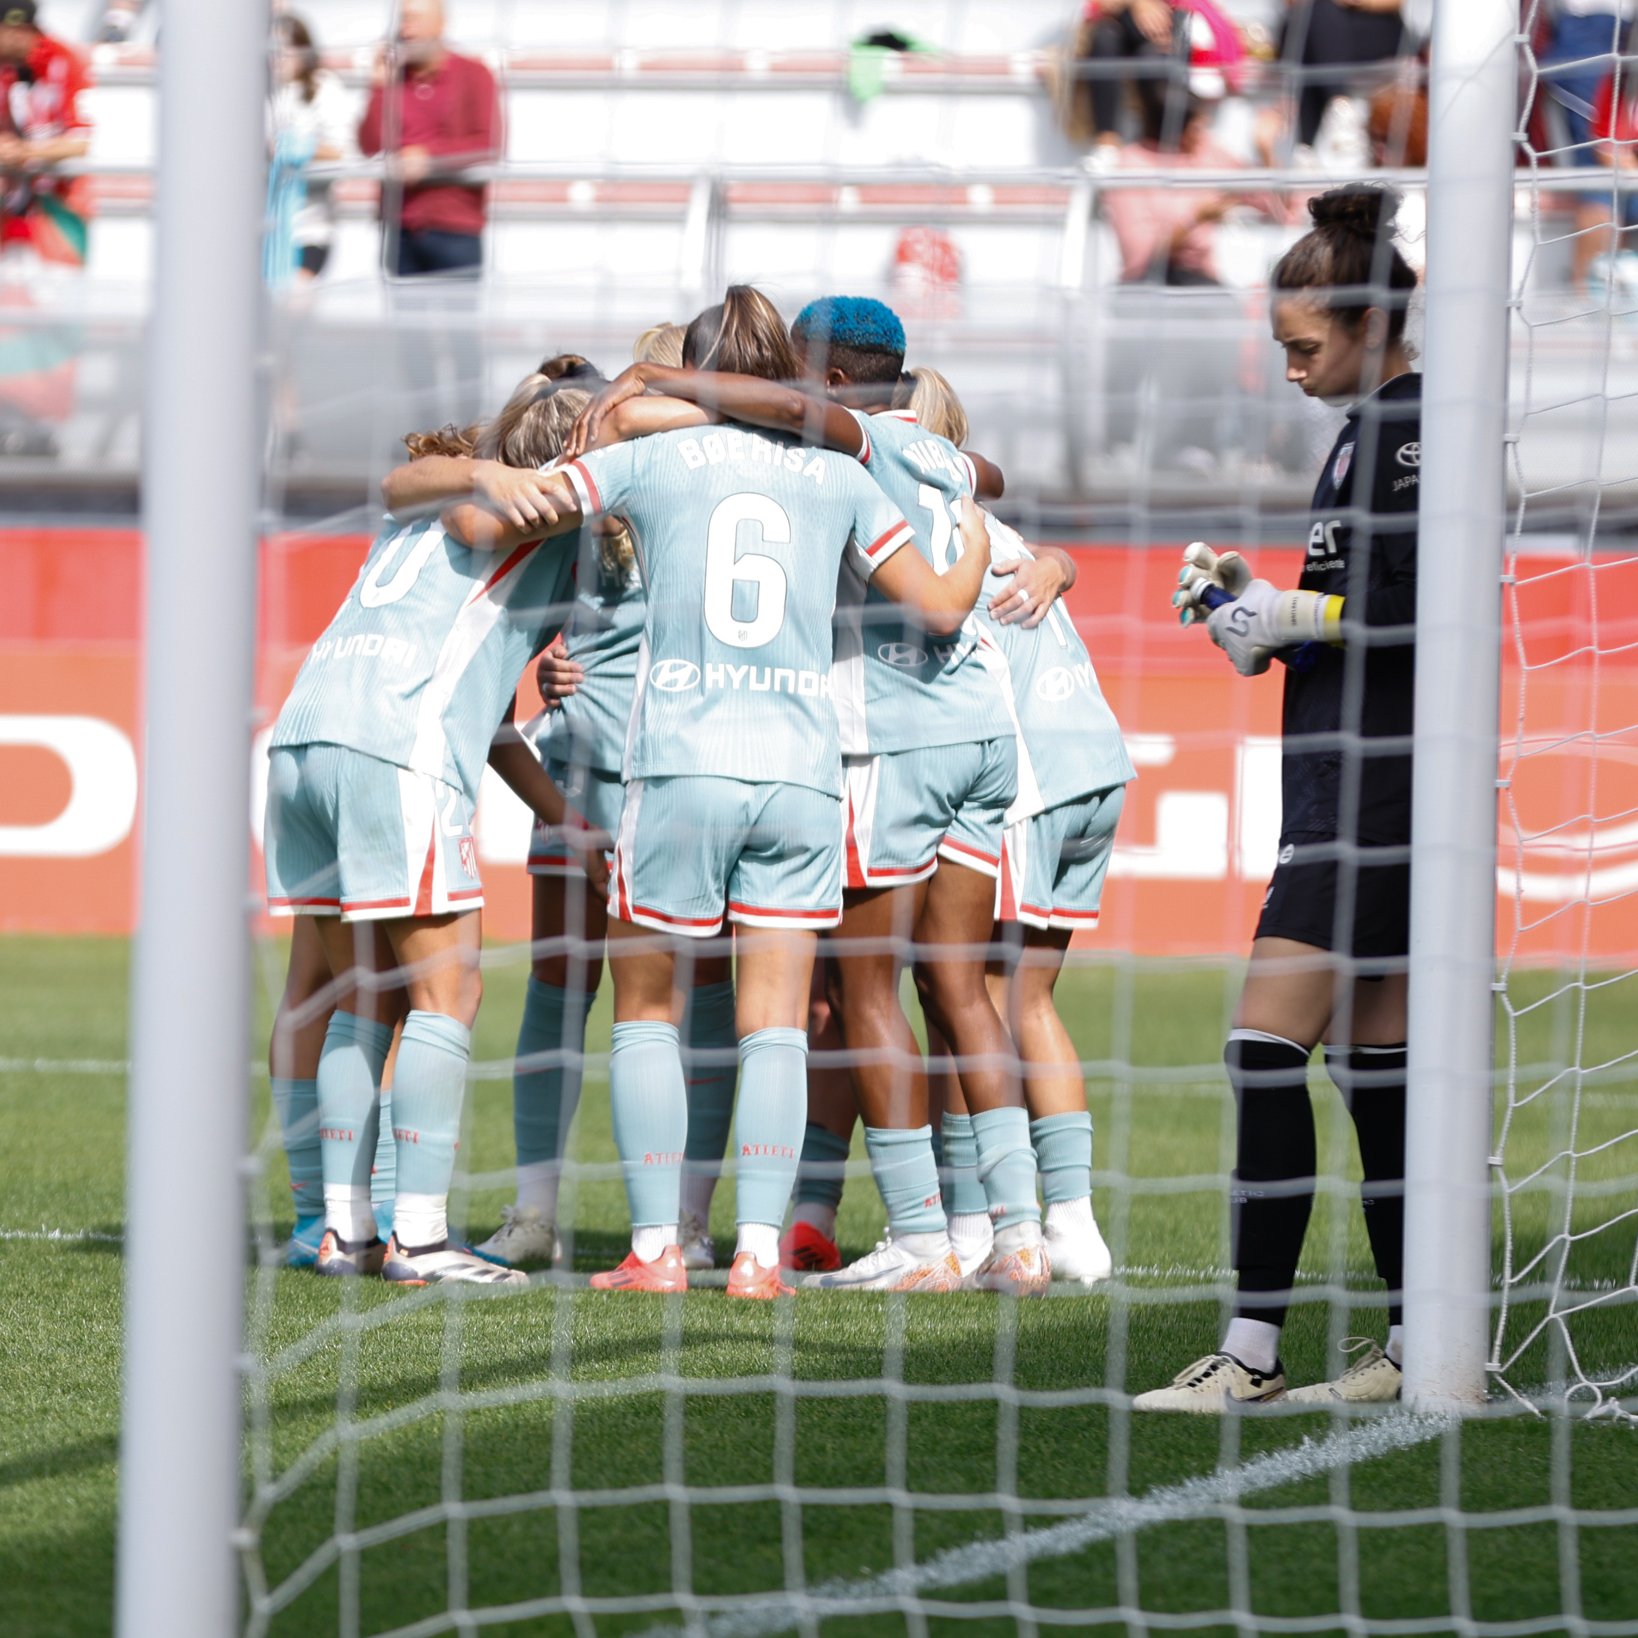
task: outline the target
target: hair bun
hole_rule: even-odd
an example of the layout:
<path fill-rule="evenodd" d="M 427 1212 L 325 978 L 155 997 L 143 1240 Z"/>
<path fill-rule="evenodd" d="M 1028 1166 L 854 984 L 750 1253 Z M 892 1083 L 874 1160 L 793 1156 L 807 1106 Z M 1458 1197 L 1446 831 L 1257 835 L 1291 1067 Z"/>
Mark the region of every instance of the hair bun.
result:
<path fill-rule="evenodd" d="M 1358 182 L 1335 188 L 1310 199 L 1308 209 L 1316 230 L 1345 232 L 1373 242 L 1381 235 L 1392 231 L 1401 198 L 1397 191 L 1385 185 Z"/>

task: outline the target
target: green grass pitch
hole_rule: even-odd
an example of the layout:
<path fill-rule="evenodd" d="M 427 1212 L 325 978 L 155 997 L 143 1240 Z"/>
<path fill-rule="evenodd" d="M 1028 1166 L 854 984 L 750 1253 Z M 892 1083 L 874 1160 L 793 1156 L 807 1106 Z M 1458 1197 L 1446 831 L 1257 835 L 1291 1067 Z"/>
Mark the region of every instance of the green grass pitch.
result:
<path fill-rule="evenodd" d="M 482 1629 L 508 1635 L 642 1631 L 687 1615 L 678 1593 L 725 1600 L 835 1580 L 855 1583 L 901 1564 L 1076 1517 L 1111 1497 L 1166 1497 L 1184 1482 L 1367 1425 L 1318 1415 L 1137 1419 L 1092 1397 L 1098 1389 L 1152 1386 L 1215 1342 L 1227 1226 L 1217 1176 L 1228 1162 L 1231 1106 L 1214 1065 L 1234 975 L 1222 968 L 1101 963 L 1066 975 L 1063 1006 L 1092 1074 L 1099 1213 L 1125 1275 L 1110 1289 L 1020 1306 L 977 1295 L 896 1299 L 805 1294 L 792 1305 L 732 1305 L 715 1289 L 672 1303 L 550 1288 L 465 1301 L 264 1270 L 246 1281 L 254 1354 L 268 1369 L 252 1452 L 279 1489 L 260 1520 L 258 1573 L 291 1596 L 267 1627 L 274 1634 L 457 1630 L 445 1612 L 526 1609 Z M 817 1625 L 826 1634 L 994 1634 L 1017 1632 L 1019 1600 L 1063 1630 L 1140 1631 L 1136 1610 L 1191 1632 L 1346 1631 L 1338 1611 L 1419 1631 L 1638 1631 L 1638 1450 L 1630 1427 L 1511 1416 L 1261 1491 L 1215 1516 L 1131 1523 L 1012 1571 L 943 1585 L 919 1611 L 882 1606 Z M 111 1626 L 118 1430 L 124 1086 L 126 1041 L 127 945 L 14 937 L 0 944 L 0 1318 L 0 1635 L 100 1634 Z M 1294 1310 L 1284 1356 L 1294 1382 L 1326 1374 L 1336 1338 L 1384 1326 L 1356 1205 L 1322 1198 L 1310 1238 L 1310 1300 Z M 1630 1052 L 1632 1010 L 1615 984 L 1579 1012 L 1573 995 L 1524 1019 L 1523 1057 L 1563 1062 L 1579 1029 L 1582 1064 Z M 495 1223 L 511 1146 L 508 1087 L 493 1077 L 474 1085 L 465 1163 L 488 1181 L 461 1208 L 476 1233 Z M 1585 1100 L 1577 1147 L 1611 1141 L 1580 1178 L 1634 1186 L 1638 1087 L 1630 1071 Z M 617 1183 L 591 1182 L 578 1195 L 578 1268 L 604 1266 L 622 1253 L 624 1209 Z M 495 951 L 475 1052 L 482 1061 L 506 1057 L 521 1001 L 516 952 Z M 1638 1360 L 1638 1306 L 1587 1313 L 1574 1334 L 1589 1369 Z M 1632 1230 L 1578 1240 L 1570 1267 L 1584 1287 L 1630 1278 Z M 847 1391 L 796 1397 L 766 1390 L 666 1395 L 651 1380 L 662 1371 L 704 1388 L 779 1372 Z M 1340 1175 L 1356 1175 L 1347 1119 L 1316 1073 L 1321 1155 Z M 581 1160 L 612 1158 L 603 1080 L 591 1075 L 573 1145 Z M 850 1185 L 840 1235 L 853 1254 L 874 1242 L 880 1203 L 864 1181 Z M 1509 1135 L 1510 1155 L 1546 1157 L 1564 1138 L 1544 1100 Z M 270 1152 L 256 1211 L 275 1234 L 289 1224 L 281 1160 Z M 1546 1383 L 1565 1368 L 1545 1342 L 1513 1372 L 1515 1382 Z M 1521 1201 L 1518 1242 L 1538 1241 L 1555 1196 Z M 257 954 L 263 1010 L 281 975 L 282 949 Z M 567 1594 L 586 1600 L 580 1621 L 526 1606 Z M 1581 1208 L 1580 1228 L 1625 1209 L 1608 1192 Z M 732 1238 L 732 1187 L 722 1189 L 714 1221 L 720 1244 Z M 1318 1279 L 1327 1265 L 1347 1271 L 1335 1314 Z M 589 1045 L 607 1049 L 607 984 Z M 358 1533 L 355 1551 L 334 1553 L 338 1519 Z M 616 1615 L 598 1604 L 645 1597 L 650 1607 Z M 265 1080 L 257 1082 L 256 1132 L 266 1136 Z M 883 1377 L 908 1383 L 921 1398 L 881 1393 Z M 1581 1511 L 1575 1530 L 1550 1509 L 1566 1501 Z M 549 1396 L 566 1379 L 579 1394 L 571 1407 Z"/>

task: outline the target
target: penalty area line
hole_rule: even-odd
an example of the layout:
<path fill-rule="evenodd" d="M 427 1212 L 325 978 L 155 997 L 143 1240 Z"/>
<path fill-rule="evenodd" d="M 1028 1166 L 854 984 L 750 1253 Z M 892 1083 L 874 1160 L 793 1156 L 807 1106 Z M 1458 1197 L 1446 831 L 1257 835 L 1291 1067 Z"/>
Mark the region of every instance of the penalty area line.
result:
<path fill-rule="evenodd" d="M 1128 1536 L 1150 1526 L 1202 1518 L 1225 1504 L 1429 1442 L 1457 1424 L 1450 1418 L 1405 1413 L 1392 1415 L 1256 1458 L 1241 1466 L 1162 1487 L 1143 1496 L 1102 1501 L 1082 1515 L 1048 1527 L 951 1548 L 923 1562 L 857 1580 L 837 1578 L 798 1594 L 761 1594 L 755 1606 L 710 1617 L 692 1627 L 669 1626 L 650 1629 L 644 1638 L 671 1638 L 688 1630 L 703 1631 L 711 1638 L 771 1638 L 800 1624 L 803 1619 L 838 1617 L 933 1590 L 960 1586 L 1003 1575 L 1022 1564 L 1066 1556 L 1096 1543 Z"/>

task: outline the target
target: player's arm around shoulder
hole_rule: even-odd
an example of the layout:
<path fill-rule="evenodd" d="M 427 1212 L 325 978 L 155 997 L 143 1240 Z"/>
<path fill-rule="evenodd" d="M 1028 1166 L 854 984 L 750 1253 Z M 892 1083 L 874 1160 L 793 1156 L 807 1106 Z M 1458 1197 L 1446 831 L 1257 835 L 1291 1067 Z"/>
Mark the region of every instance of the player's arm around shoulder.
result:
<path fill-rule="evenodd" d="M 392 470 L 380 483 L 385 509 L 396 518 L 410 518 L 470 500 L 521 529 L 542 530 L 555 520 L 555 511 L 538 470 L 508 466 L 502 462 L 463 456 L 434 454 L 413 459 Z"/>
<path fill-rule="evenodd" d="M 481 500 L 462 501 L 444 508 L 440 519 L 448 535 L 475 549 L 506 552 L 526 542 L 564 534 L 578 526 L 585 512 L 580 494 L 562 470 L 537 475 L 541 500 L 534 519 L 526 522 L 492 509 Z"/>
<path fill-rule="evenodd" d="M 905 607 L 932 634 L 945 637 L 958 631 L 977 600 L 990 559 L 988 535 L 984 510 L 968 498 L 960 503 L 960 533 L 964 550 L 943 575 L 936 573 L 918 551 L 894 549 L 874 571 L 873 583 L 889 598 Z"/>

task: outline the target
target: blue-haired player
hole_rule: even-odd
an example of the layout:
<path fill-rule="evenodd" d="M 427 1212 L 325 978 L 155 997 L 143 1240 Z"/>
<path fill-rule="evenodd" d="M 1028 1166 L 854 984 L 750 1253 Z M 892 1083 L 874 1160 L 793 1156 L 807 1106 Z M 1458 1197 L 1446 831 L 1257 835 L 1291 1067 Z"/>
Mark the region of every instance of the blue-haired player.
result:
<path fill-rule="evenodd" d="M 1041 1290 L 1048 1280 L 1027 1115 L 1010 1063 L 1010 1046 L 986 987 L 981 948 L 990 933 L 1005 819 L 1016 798 L 1016 730 L 1003 687 L 980 651 L 978 626 L 969 620 L 945 642 L 929 641 L 861 579 L 844 575 L 835 672 L 846 764 L 847 899 L 840 931 L 827 947 L 826 972 L 833 1011 L 848 1049 L 873 1168 L 887 1208 L 888 1234 L 880 1247 L 848 1269 L 811 1274 L 810 1283 L 838 1289 L 948 1290 L 965 1278 L 1017 1292 Z M 647 386 L 699 402 L 728 417 L 806 435 L 860 460 L 914 523 L 919 555 L 939 573 L 952 563 L 956 506 L 977 489 L 975 461 L 893 404 L 904 362 L 904 328 L 889 308 L 868 298 L 827 298 L 804 309 L 792 329 L 807 376 L 843 403 L 744 378 L 632 367 L 594 405 L 587 422 Z M 912 936 L 917 946 L 916 978 L 924 1009 L 958 1052 L 996 1236 L 965 1270 L 948 1236 L 934 1155 L 924 1065 L 899 999 L 899 977 Z M 815 1122 L 808 1132 L 809 1159 L 845 1159 L 848 1139 Z"/>
<path fill-rule="evenodd" d="M 566 468 L 562 506 L 625 516 L 640 544 L 650 602 L 609 906 L 616 1017 L 610 1072 L 615 1135 L 626 1169 L 634 1232 L 632 1255 L 594 1286 L 675 1291 L 687 1283 L 675 1237 L 686 1113 L 677 1030 L 671 1022 L 676 946 L 651 934 L 704 939 L 736 924 L 741 1083 L 738 1141 L 739 1241 L 729 1283 L 730 1295 L 773 1296 L 787 1289 L 778 1279 L 778 1239 L 799 1157 L 806 1111 L 806 1013 L 817 934 L 840 921 L 842 886 L 842 762 L 831 669 L 836 581 L 844 556 L 935 636 L 958 631 L 978 591 L 988 551 L 976 507 L 962 515 L 963 550 L 942 578 L 909 545 L 914 534 L 902 514 L 857 463 L 785 438 L 730 429 L 681 430 L 590 453 Z M 494 526 L 469 507 L 451 519 L 458 528 Z"/>
<path fill-rule="evenodd" d="M 315 1265 L 322 1274 L 375 1273 L 403 1282 L 519 1283 L 523 1277 L 449 1242 L 447 1214 L 473 1024 L 481 995 L 477 962 L 482 891 L 472 824 L 479 779 L 525 664 L 561 622 L 574 542 L 543 544 L 539 524 L 503 555 L 468 546 L 430 519 L 384 529 L 341 607 L 304 662 L 271 737 L 265 846 L 269 905 L 274 914 L 314 916 L 331 972 L 377 974 L 386 982 L 358 982 L 354 1011 L 336 1011 L 327 1029 L 315 1079 L 326 1226 Z M 478 452 L 530 468 L 552 457 L 584 397 L 532 376 L 483 434 Z M 370 1197 L 383 1067 L 392 1038 L 393 982 L 409 1000 L 396 1063 L 393 1108 L 397 1189 L 392 1239 L 381 1243 Z"/>

